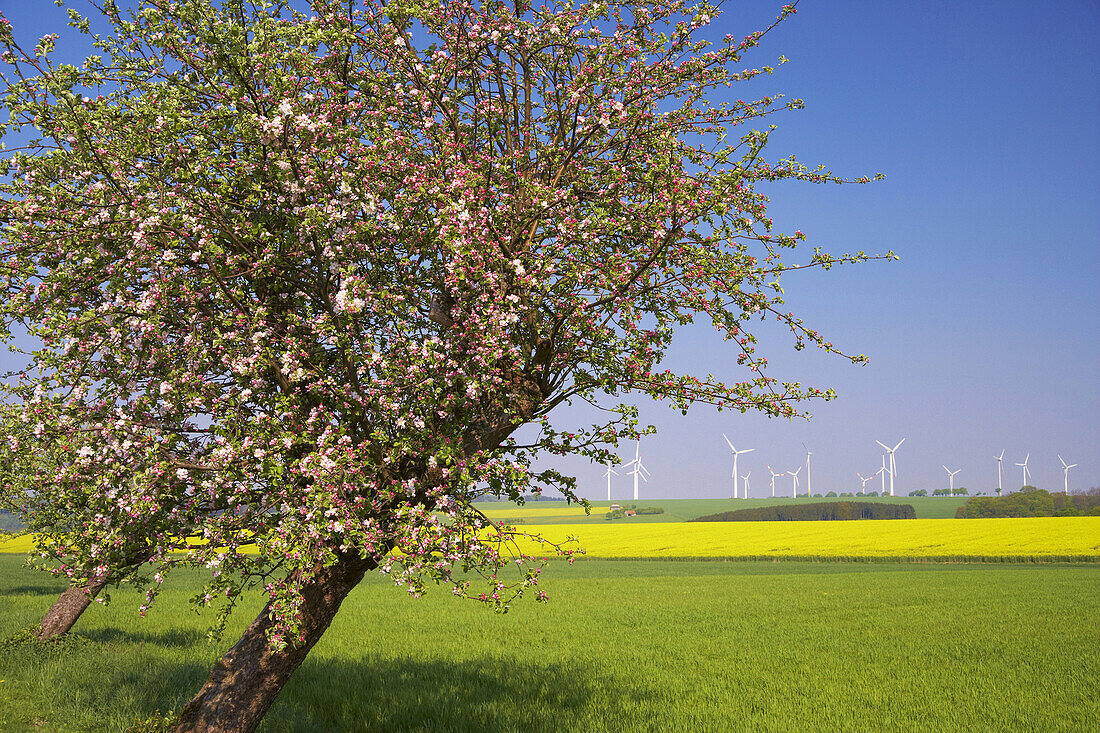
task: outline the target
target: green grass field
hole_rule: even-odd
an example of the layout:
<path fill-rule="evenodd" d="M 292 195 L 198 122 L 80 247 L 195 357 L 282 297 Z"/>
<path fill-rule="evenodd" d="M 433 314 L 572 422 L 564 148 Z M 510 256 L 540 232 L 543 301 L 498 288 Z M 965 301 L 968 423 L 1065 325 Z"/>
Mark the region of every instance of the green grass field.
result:
<path fill-rule="evenodd" d="M 373 574 L 349 597 L 336 621 L 283 693 L 265 722 L 263 731 L 1073 731 L 1100 730 L 1100 565 L 951 565 L 638 561 L 581 561 L 572 566 L 558 561 L 543 576 L 550 604 L 523 601 L 503 617 L 438 590 L 417 601 Z M 179 708 L 204 680 L 210 664 L 259 609 L 259 598 L 251 597 L 221 646 L 208 646 L 202 637 L 208 619 L 190 613 L 185 601 L 198 585 L 198 574 L 175 576 L 149 618 L 136 617 L 137 594 L 121 590 L 108 608 L 92 606 L 67 642 L 53 648 L 15 647 L 0 650 L 0 718 L 3 731 L 119 731 L 159 709 Z M 0 555 L 0 639 L 37 621 L 62 586 L 57 580 L 21 568 L 19 555 Z"/>
<path fill-rule="evenodd" d="M 613 521 L 620 523 L 680 522 L 711 514 L 741 509 L 782 504 L 850 500 L 913 505 L 917 518 L 954 518 L 957 508 L 966 502 L 966 498 L 914 497 L 882 497 L 791 499 L 789 495 L 784 498 L 732 499 L 618 499 L 613 502 L 593 500 L 591 515 L 585 516 L 583 509 L 578 506 L 555 501 L 530 502 L 521 507 L 504 502 L 484 502 L 476 505 L 493 519 L 526 524 L 569 524 L 608 521 L 603 518 L 612 502 L 623 505 L 636 504 L 640 507 L 654 506 L 664 508 L 666 513 L 657 515 L 642 515 Z"/>

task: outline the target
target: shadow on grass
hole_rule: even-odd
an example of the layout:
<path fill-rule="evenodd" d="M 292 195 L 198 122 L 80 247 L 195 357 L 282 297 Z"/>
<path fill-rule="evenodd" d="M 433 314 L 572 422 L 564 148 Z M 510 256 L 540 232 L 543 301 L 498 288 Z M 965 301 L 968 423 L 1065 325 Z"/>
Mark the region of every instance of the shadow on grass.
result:
<path fill-rule="evenodd" d="M 467 661 L 366 658 L 361 661 L 310 658 L 288 683 L 260 729 L 261 733 L 303 733 L 339 731 L 523 731 L 527 733 L 583 730 L 585 720 L 626 720 L 646 690 L 622 687 L 587 666 L 494 659 Z M 206 679 L 217 651 L 195 640 L 200 634 L 183 632 L 147 635 L 105 630 L 87 633 L 87 642 L 51 653 L 54 672 L 41 665 L 40 689 L 65 689 L 65 696 L 24 700 L 23 709 L 61 729 L 123 729 L 159 712 L 181 709 Z M 26 675 L 21 662 L 35 665 L 40 655 L 31 648 L 0 662 L 12 679 Z M 108 652 L 96 642 L 123 642 Z M 92 710 L 105 718 L 88 719 Z M 24 718 L 28 712 L 12 711 Z"/>
<path fill-rule="evenodd" d="M 0 596 L 30 595 L 37 596 L 45 595 L 50 596 L 58 596 L 66 588 L 66 584 L 62 582 L 45 582 L 41 584 L 30 584 L 5 588 L 0 592 Z"/>
<path fill-rule="evenodd" d="M 146 644 L 169 647 L 189 647 L 207 644 L 207 634 L 202 630 L 196 629 L 170 629 L 165 631 L 153 632 L 138 630 L 129 630 L 111 627 L 83 630 L 78 627 L 73 632 L 90 641 L 108 644 L 130 644 L 141 645 Z"/>
<path fill-rule="evenodd" d="M 272 709 L 262 730 L 267 733 L 332 731 L 572 731 L 584 729 L 583 717 L 590 715 L 598 695 L 600 718 L 625 719 L 643 691 L 607 687 L 609 680 L 603 680 L 597 689 L 595 670 L 577 666 L 498 659 L 458 662 L 442 660 L 382 660 L 357 664 L 316 659 L 302 667 L 288 685 L 281 700 Z"/>

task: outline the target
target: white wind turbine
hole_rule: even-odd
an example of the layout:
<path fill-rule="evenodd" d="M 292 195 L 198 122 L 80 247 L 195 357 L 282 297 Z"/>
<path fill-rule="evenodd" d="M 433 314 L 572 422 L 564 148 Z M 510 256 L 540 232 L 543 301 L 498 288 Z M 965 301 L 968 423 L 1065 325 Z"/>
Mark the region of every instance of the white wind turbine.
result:
<path fill-rule="evenodd" d="M 791 476 L 793 480 L 792 485 L 792 498 L 797 498 L 798 475 L 801 470 L 801 465 L 796 471 L 792 472 L 788 471 L 787 473 Z"/>
<path fill-rule="evenodd" d="M 781 472 L 777 473 L 773 471 L 769 465 L 766 467 L 771 475 L 771 497 L 775 499 L 775 478 L 784 474 Z"/>
<path fill-rule="evenodd" d="M 1002 492 L 1002 468 L 1001 463 L 1003 459 L 1004 453 L 1004 448 L 999 456 L 995 457 L 995 460 L 997 460 L 998 474 L 998 486 L 997 493 L 999 497 Z"/>
<path fill-rule="evenodd" d="M 952 471 L 945 466 L 941 464 L 944 469 L 949 475 L 950 489 L 953 496 L 953 480 L 955 475 L 961 471 L 961 469 L 956 470 Z"/>
<path fill-rule="evenodd" d="M 619 475 L 616 471 L 615 472 L 610 464 L 605 464 L 606 466 L 605 476 L 607 480 L 607 500 L 611 502 L 611 474 Z"/>
<path fill-rule="evenodd" d="M 639 476 L 648 483 L 648 479 L 646 477 L 649 473 L 640 460 L 640 439 L 636 446 L 636 455 L 634 459 L 623 467 L 631 466 L 631 470 L 626 472 L 627 475 L 633 475 L 634 479 L 634 500 L 638 499 L 639 488 L 638 481 Z"/>
<path fill-rule="evenodd" d="M 803 446 L 807 453 L 806 465 L 807 471 L 807 487 L 808 495 L 812 497 L 812 488 L 810 468 L 810 456 L 814 454 L 808 450 L 804 442 Z"/>
<path fill-rule="evenodd" d="M 1022 463 L 1016 463 L 1015 465 L 1022 467 L 1023 471 L 1024 481 L 1024 486 L 1029 485 L 1029 479 L 1030 473 L 1027 466 L 1030 454 L 1028 453 L 1025 458 L 1025 461 Z"/>
<path fill-rule="evenodd" d="M 886 457 L 883 453 L 882 460 L 882 467 L 873 475 L 881 475 L 881 485 L 882 483 L 881 493 L 884 497 L 886 494 L 886 475 L 888 471 L 886 464 Z"/>
<path fill-rule="evenodd" d="M 876 474 L 873 474 L 869 477 L 864 477 L 859 473 L 857 471 L 857 475 L 860 479 L 862 483 L 861 486 L 861 493 L 866 493 L 865 488 L 867 482 L 873 479 Z"/>
<path fill-rule="evenodd" d="M 737 481 L 738 477 L 737 468 L 737 459 L 740 454 L 754 451 L 756 449 L 745 449 L 738 451 L 723 433 L 723 437 L 726 441 L 734 455 L 734 465 L 732 475 L 734 482 L 734 499 L 738 498 Z"/>
<path fill-rule="evenodd" d="M 748 499 L 749 491 L 749 476 L 751 475 L 751 471 L 740 477 L 743 481 L 744 493 L 744 498 Z"/>
<path fill-rule="evenodd" d="M 906 438 L 904 438 L 892 448 L 888 447 L 880 441 L 875 441 L 886 450 L 889 455 L 890 487 L 890 496 L 894 496 L 894 479 L 896 476 L 896 470 L 895 453 Z"/>
<path fill-rule="evenodd" d="M 1068 495 L 1068 473 L 1069 469 L 1078 465 L 1079 464 L 1068 464 L 1068 466 L 1059 454 L 1058 457 L 1064 468 L 1064 489 L 1066 494 Z"/>

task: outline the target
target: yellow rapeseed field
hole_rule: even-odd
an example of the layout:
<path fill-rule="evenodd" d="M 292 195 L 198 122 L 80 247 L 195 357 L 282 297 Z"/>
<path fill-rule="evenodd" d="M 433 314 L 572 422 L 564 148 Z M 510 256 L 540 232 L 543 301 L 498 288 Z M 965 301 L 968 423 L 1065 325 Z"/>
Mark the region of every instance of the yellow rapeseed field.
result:
<path fill-rule="evenodd" d="M 1047 559 L 1100 559 L 1100 517 L 1061 517 L 1051 518 L 882 520 L 878 521 L 730 522 L 630 524 L 627 519 L 605 524 L 520 526 L 516 529 L 538 533 L 555 542 L 574 534 L 588 556 L 603 558 L 801 558 L 840 559 L 851 558 L 884 559 L 1018 558 Z M 540 554 L 532 541 L 523 545 L 525 553 Z"/>
<path fill-rule="evenodd" d="M 33 548 L 33 536 L 29 534 L 23 534 L 6 540 L 0 539 L 0 552 L 5 553 L 25 553 L 29 551 Z"/>
<path fill-rule="evenodd" d="M 601 558 L 685 558 L 922 559 L 973 559 L 1100 560 L 1100 517 L 1061 517 L 1057 518 L 961 519 L 933 519 L 858 521 L 654 523 L 632 523 L 627 519 L 604 524 L 517 525 L 517 530 L 539 534 L 557 543 L 576 535 L 587 556 Z M 31 536 L 25 535 L 0 542 L 0 552 L 25 553 L 32 547 Z M 522 551 L 534 555 L 547 554 L 535 542 L 526 540 L 520 542 Z"/>

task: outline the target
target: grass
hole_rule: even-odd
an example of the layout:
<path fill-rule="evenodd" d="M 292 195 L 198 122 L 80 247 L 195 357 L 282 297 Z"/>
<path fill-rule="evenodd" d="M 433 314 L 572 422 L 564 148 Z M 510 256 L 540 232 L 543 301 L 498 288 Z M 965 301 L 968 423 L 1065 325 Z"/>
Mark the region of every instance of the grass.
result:
<path fill-rule="evenodd" d="M 439 591 L 416 601 L 373 574 L 349 597 L 333 625 L 274 705 L 262 731 L 663 731 L 667 730 L 994 731 L 1079 731 L 1100 729 L 1100 628 L 1100 566 L 961 565 L 583 561 L 552 566 L 544 582 L 551 603 L 522 602 L 503 617 Z M 122 590 L 108 608 L 92 606 L 67 642 L 48 649 L 20 645 L 0 653 L 0 709 L 10 731 L 118 731 L 169 706 L 177 710 L 203 681 L 211 663 L 260 607 L 254 596 L 220 648 L 202 641 L 205 620 L 187 611 L 185 600 L 199 583 L 197 574 L 176 576 L 148 619 L 136 619 L 137 594 Z M 20 568 L 18 556 L 0 556 L 0 639 L 36 621 L 62 586 L 59 582 Z"/>
<path fill-rule="evenodd" d="M 918 518 L 954 518 L 956 509 L 966 502 L 966 498 L 944 497 L 880 497 L 792 499 L 788 496 L 779 498 L 737 499 L 619 499 L 613 502 L 593 501 L 591 515 L 585 516 L 583 508 L 556 501 L 530 502 L 519 508 L 504 502 L 485 502 L 478 505 L 486 515 L 493 519 L 526 524 L 553 524 L 606 523 L 604 516 L 612 502 L 623 505 L 636 504 L 640 507 L 657 506 L 665 509 L 665 513 L 657 515 L 642 515 L 613 521 L 626 524 L 680 522 L 706 515 L 739 509 L 795 503 L 852 500 L 913 505 Z"/>

